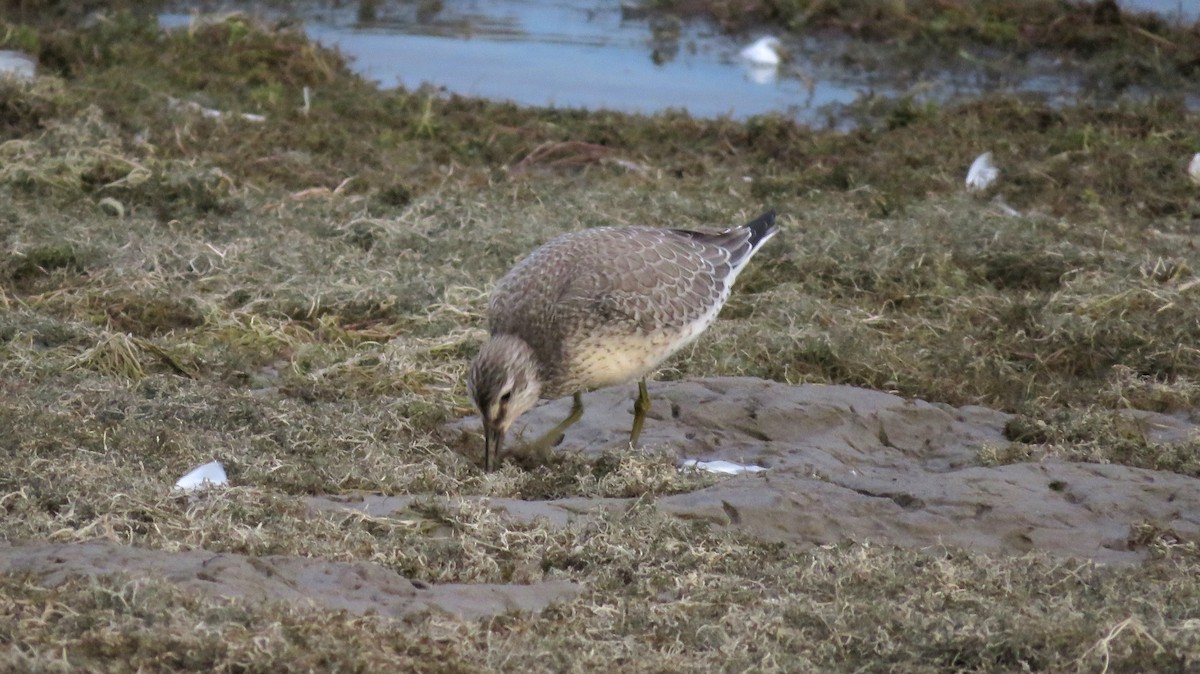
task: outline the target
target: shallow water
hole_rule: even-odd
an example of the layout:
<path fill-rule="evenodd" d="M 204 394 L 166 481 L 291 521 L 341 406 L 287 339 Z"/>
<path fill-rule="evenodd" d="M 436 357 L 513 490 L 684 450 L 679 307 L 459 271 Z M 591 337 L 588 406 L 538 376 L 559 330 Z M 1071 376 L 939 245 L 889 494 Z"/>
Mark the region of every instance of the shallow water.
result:
<path fill-rule="evenodd" d="M 428 84 L 450 93 L 539 105 L 649 113 L 680 108 L 694 116 L 743 118 L 764 113 L 782 113 L 814 125 L 833 124 L 836 109 L 868 94 L 888 97 L 902 95 L 939 100 L 991 91 L 1027 91 L 1055 100 L 1069 100 L 1081 94 L 1079 79 L 1049 58 L 1015 64 L 985 55 L 969 55 L 939 71 L 868 72 L 841 65 L 837 56 L 857 47 L 846 40 L 806 38 L 784 42 L 792 59 L 780 68 L 753 68 L 736 58 L 742 44 L 702 23 L 631 17 L 616 0 L 447 0 L 427 16 L 414 4 L 381 4 L 373 17 L 363 21 L 358 2 L 335 7 L 318 4 L 294 11 L 312 37 L 352 57 L 354 70 L 386 87 L 399 85 L 412 89 Z M 1171 18 L 1196 19 L 1200 5 L 1173 0 L 1128 0 L 1124 6 L 1158 10 Z M 160 23 L 168 28 L 185 25 L 192 19 L 188 12 L 161 14 Z M 258 8 L 259 4 L 232 6 Z"/>

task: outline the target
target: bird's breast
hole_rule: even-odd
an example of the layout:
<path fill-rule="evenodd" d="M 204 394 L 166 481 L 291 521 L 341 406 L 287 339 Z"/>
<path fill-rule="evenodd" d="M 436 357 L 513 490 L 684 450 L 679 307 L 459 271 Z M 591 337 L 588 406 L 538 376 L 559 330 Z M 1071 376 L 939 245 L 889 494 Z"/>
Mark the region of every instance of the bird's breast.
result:
<path fill-rule="evenodd" d="M 589 389 L 624 383 L 640 378 L 655 368 L 674 351 L 670 335 L 650 335 L 595 337 L 587 339 L 578 344 L 571 358 L 571 378 L 576 380 L 578 387 Z"/>
<path fill-rule="evenodd" d="M 666 359 L 700 335 L 716 317 L 716 311 L 709 311 L 698 320 L 679 329 L 659 331 L 643 334 L 606 335 L 596 334 L 583 339 L 572 349 L 569 357 L 570 365 L 567 379 L 572 380 L 564 387 L 574 390 L 592 389 L 634 381 L 652 372 Z"/>

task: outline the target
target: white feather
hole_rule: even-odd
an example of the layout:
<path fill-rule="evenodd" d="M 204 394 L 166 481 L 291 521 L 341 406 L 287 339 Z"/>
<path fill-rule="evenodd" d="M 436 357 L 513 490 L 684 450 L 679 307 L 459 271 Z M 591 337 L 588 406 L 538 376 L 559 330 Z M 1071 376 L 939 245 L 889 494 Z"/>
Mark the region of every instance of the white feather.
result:
<path fill-rule="evenodd" d="M 1002 212 L 1007 215 L 1013 217 L 1023 217 L 1022 213 L 1008 205 L 1001 195 L 997 195 L 993 200 L 993 204 Z"/>
<path fill-rule="evenodd" d="M 1196 153 L 1192 158 L 1187 169 L 1188 174 L 1193 183 L 1200 185 L 1200 153 Z"/>
<path fill-rule="evenodd" d="M 998 177 L 999 171 L 992 162 L 992 152 L 985 152 L 977 157 L 971 165 L 966 178 L 966 189 L 973 192 L 986 190 Z"/>
<path fill-rule="evenodd" d="M 175 488 L 184 491 L 193 491 L 205 487 L 225 486 L 228 481 L 222 464 L 218 461 L 212 461 L 196 468 L 186 474 L 176 482 Z"/>

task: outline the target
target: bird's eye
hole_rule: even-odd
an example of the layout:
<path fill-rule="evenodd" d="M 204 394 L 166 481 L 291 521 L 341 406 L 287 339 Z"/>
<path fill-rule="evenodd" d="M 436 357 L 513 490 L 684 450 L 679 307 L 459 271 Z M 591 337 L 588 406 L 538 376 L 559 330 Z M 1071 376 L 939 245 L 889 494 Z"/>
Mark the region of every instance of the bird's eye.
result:
<path fill-rule="evenodd" d="M 510 401 L 512 396 L 512 392 L 508 391 L 500 396 L 500 402 L 506 404 Z"/>

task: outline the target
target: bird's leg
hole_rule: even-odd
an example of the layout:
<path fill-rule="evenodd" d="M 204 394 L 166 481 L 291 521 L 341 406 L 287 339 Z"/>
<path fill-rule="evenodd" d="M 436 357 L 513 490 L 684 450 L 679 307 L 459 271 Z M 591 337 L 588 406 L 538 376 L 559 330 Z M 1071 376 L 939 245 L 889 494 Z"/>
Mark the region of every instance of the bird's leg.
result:
<path fill-rule="evenodd" d="M 559 442 L 567 429 L 575 423 L 582 417 L 583 409 L 582 396 L 580 392 L 575 392 L 572 407 L 569 416 L 545 434 L 528 444 L 523 451 L 528 457 L 545 457 L 549 455 L 549 450 Z"/>
<path fill-rule="evenodd" d="M 635 448 L 638 441 L 644 423 L 645 417 L 650 408 L 651 403 L 647 388 L 646 381 L 644 377 L 639 383 L 638 392 L 638 396 L 634 403 L 634 420 L 630 435 L 630 446 Z"/>

